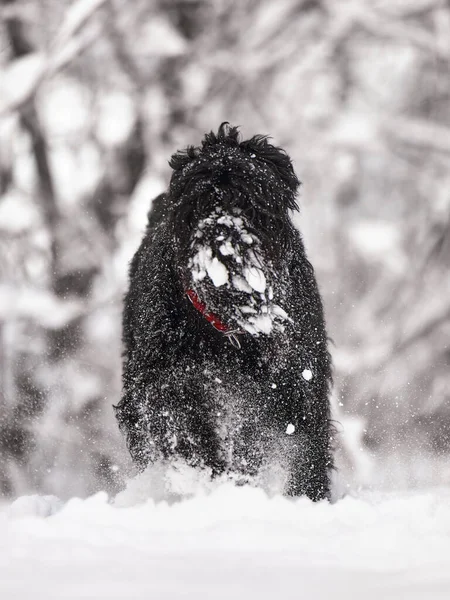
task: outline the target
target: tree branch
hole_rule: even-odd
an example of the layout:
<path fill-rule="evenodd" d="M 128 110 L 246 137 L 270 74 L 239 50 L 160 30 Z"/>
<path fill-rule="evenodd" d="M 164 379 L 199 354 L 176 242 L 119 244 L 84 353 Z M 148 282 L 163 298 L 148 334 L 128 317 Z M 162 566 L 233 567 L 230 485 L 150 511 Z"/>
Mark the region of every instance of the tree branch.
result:
<path fill-rule="evenodd" d="M 29 85 L 20 84 L 23 92 L 0 108 L 0 116 L 18 110 L 35 95 L 44 78 L 63 68 L 98 37 L 93 34 L 87 34 L 81 35 L 83 28 L 96 11 L 110 0 L 76 0 L 68 10 L 63 23 L 50 48 L 49 53 L 43 56 L 43 60 L 36 68 L 24 74 L 30 78 Z M 3 12 L 3 18 L 5 22 L 15 61 L 12 66 L 19 60 L 33 53 L 33 49 L 23 33 L 23 23 L 19 16 L 21 12 L 12 9 L 16 6 L 16 0 L 0 0 L 9 9 Z"/>
<path fill-rule="evenodd" d="M 427 121 L 396 116 L 395 119 L 385 119 L 381 121 L 380 125 L 387 135 L 397 138 L 401 142 L 412 145 L 421 147 L 435 151 L 450 154 L 450 129 L 443 125 Z"/>

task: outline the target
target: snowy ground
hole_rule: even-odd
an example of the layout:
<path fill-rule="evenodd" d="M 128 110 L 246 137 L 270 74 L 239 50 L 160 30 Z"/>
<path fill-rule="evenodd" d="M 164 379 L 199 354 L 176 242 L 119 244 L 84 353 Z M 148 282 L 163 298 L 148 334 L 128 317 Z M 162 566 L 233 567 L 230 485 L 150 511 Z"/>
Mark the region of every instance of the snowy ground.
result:
<path fill-rule="evenodd" d="M 213 486 L 185 474 L 170 475 L 170 494 L 153 476 L 136 480 L 111 503 L 102 492 L 86 500 L 74 499 L 64 504 L 53 497 L 21 497 L 0 512 L 0 596 L 1 600 L 20 599 L 162 599 L 176 598 L 244 600 L 271 598 L 316 599 L 450 599 L 450 489 L 439 489 L 412 493 L 370 494 L 344 498 L 331 505 L 327 503 L 314 504 L 306 499 L 289 500 L 279 495 L 270 496 L 261 490 L 224 483 Z"/>

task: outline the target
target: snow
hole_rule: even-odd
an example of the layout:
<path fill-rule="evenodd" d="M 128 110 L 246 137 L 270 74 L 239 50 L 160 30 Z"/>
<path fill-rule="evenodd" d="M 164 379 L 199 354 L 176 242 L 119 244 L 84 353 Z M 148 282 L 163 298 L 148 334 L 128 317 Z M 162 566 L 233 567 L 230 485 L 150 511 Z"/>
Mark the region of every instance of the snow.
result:
<path fill-rule="evenodd" d="M 215 287 L 219 287 L 226 284 L 228 280 L 228 272 L 225 266 L 215 257 L 206 265 L 207 272 Z"/>
<path fill-rule="evenodd" d="M 226 284 L 228 280 L 228 272 L 225 266 L 219 261 L 217 257 L 213 257 L 211 248 L 202 246 L 197 246 L 198 250 L 191 262 L 192 272 L 194 281 L 201 281 L 207 274 L 216 288 Z"/>
<path fill-rule="evenodd" d="M 259 315 L 254 317 L 250 317 L 247 322 L 242 322 L 242 326 L 248 331 L 252 333 L 261 333 L 270 334 L 273 326 L 273 322 L 269 314 Z"/>
<path fill-rule="evenodd" d="M 312 373 L 310 369 L 304 369 L 302 372 L 302 376 L 306 381 L 310 381 L 312 378 Z"/>
<path fill-rule="evenodd" d="M 252 295 L 252 288 L 244 278 L 238 275 L 234 275 L 232 279 L 233 286 L 236 290 L 245 292 Z M 250 307 L 242 307 L 241 311 L 245 313 L 246 312 L 251 312 L 256 313 L 256 310 Z"/>
<path fill-rule="evenodd" d="M 251 287 L 256 291 L 260 293 L 264 293 L 266 286 L 266 280 L 264 274 L 262 270 L 256 267 L 251 267 L 249 268 L 245 268 L 243 272 L 246 280 Z"/>
<path fill-rule="evenodd" d="M 156 598 L 160 600 L 178 598 L 263 600 L 275 597 L 336 600 L 362 597 L 366 600 L 409 599 L 437 600 L 450 598 L 450 489 L 384 494 L 366 493 L 356 497 L 348 496 L 332 504 L 325 502 L 315 504 L 304 498 L 292 500 L 276 495 L 271 497 L 261 490 L 223 482 L 213 485 L 197 474 L 180 471 L 165 479 L 167 490 L 162 484 L 161 473 L 137 477 L 112 503 L 103 492 L 84 500 L 74 498 L 65 504 L 53 497 L 21 497 L 0 513 L 0 598 L 55 598 L 138 599 Z"/>
<path fill-rule="evenodd" d="M 8 509 L 8 515 L 11 517 L 26 517 L 30 516 L 41 517 L 47 517 L 54 514 L 63 508 L 64 504 L 60 499 L 52 495 L 45 496 L 33 495 L 18 497 Z"/>
<path fill-rule="evenodd" d="M 263 314 L 259 314 L 255 315 L 256 311 L 252 306 L 239 306 L 239 312 L 243 315 L 250 315 L 246 319 L 238 318 L 238 322 L 241 327 L 248 332 L 254 335 L 262 333 L 269 335 L 274 329 L 283 332 L 284 328 L 282 321 L 286 320 L 290 320 L 287 314 L 282 308 L 275 304 L 269 302 L 268 304 L 264 304 L 259 308 Z M 277 321 L 278 318 L 281 322 Z"/>

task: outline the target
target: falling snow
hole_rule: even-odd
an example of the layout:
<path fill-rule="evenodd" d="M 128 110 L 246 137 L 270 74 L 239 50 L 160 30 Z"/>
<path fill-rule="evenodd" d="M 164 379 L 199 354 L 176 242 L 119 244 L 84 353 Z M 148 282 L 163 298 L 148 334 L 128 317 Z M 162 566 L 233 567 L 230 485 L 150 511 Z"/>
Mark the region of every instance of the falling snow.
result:
<path fill-rule="evenodd" d="M 309 369 L 304 369 L 302 373 L 302 376 L 306 381 L 310 381 L 311 380 L 313 376 L 311 370 Z"/>

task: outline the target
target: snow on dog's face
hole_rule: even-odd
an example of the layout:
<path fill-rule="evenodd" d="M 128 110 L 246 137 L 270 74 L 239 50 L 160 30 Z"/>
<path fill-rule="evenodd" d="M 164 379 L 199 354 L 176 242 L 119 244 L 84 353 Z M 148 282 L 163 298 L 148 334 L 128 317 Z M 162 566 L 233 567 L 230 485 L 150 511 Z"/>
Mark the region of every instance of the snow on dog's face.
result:
<path fill-rule="evenodd" d="M 197 229 L 193 233 L 189 250 L 187 284 L 208 307 L 208 309 L 227 319 L 228 325 L 256 336 L 284 331 L 285 322 L 289 320 L 288 314 L 274 301 L 274 286 L 277 291 L 277 275 L 270 260 L 266 258 L 259 238 L 249 231 L 247 221 L 238 208 L 231 212 L 226 212 L 220 207 L 216 207 L 215 211 L 199 221 Z"/>

